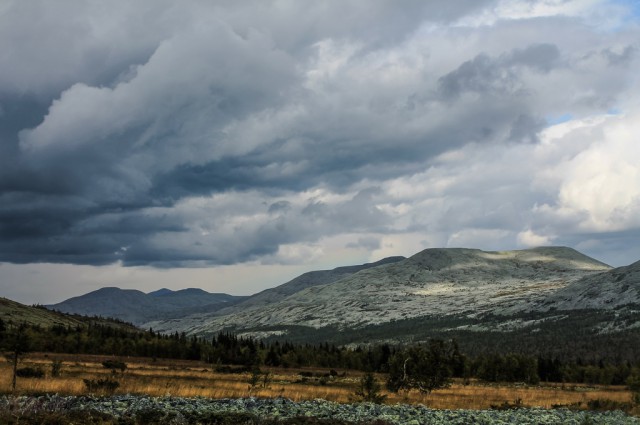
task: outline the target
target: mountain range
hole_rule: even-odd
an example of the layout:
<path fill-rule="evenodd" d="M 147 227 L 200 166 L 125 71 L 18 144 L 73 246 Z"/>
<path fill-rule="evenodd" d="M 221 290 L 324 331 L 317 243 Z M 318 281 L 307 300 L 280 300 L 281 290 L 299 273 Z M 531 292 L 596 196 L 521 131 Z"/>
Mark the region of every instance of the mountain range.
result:
<path fill-rule="evenodd" d="M 373 263 L 306 273 L 284 284 L 243 299 L 216 293 L 216 302 L 204 302 L 205 294 L 199 294 L 197 306 L 185 302 L 169 311 L 164 299 L 171 299 L 181 292 L 164 290 L 149 294 L 107 288 L 51 306 L 56 310 L 112 316 L 163 332 L 181 332 L 208 337 L 222 331 L 262 338 L 277 338 L 308 342 L 326 340 L 339 343 L 398 342 L 419 340 L 433 336 L 464 337 L 471 341 L 479 335 L 517 333 L 526 339 L 537 332 L 556 333 L 569 328 L 587 334 L 635 331 L 640 329 L 640 262 L 615 269 L 568 247 L 541 247 L 523 250 L 493 252 L 461 248 L 427 249 L 408 258 L 392 257 Z M 135 301 L 125 301 L 126 296 L 136 296 Z"/>
<path fill-rule="evenodd" d="M 176 317 L 180 317 L 200 311 L 213 312 L 217 310 L 242 301 L 247 297 L 236 296 L 219 293 L 210 293 L 198 288 L 191 288 L 174 291 L 164 288 L 147 294 L 142 291 L 112 287 L 106 287 L 56 304 L 45 306 L 51 309 L 65 313 L 116 318 L 142 327 L 147 323 L 154 320 L 165 320 Z"/>

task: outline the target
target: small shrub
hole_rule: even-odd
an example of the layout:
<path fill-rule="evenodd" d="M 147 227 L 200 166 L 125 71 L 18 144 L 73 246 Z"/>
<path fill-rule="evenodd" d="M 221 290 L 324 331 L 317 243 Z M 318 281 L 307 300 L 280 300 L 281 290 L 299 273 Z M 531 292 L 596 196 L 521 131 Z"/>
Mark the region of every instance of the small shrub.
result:
<path fill-rule="evenodd" d="M 107 360 L 101 363 L 105 369 L 117 370 L 119 369 L 122 373 L 123 372 L 127 369 L 127 365 L 123 362 L 118 360 Z"/>
<path fill-rule="evenodd" d="M 172 422 L 177 416 L 175 412 L 167 412 L 163 410 L 149 408 L 136 412 L 135 417 L 136 423 L 140 424 L 151 425 L 159 425 L 168 423 L 172 423 Z"/>
<path fill-rule="evenodd" d="M 249 378 L 249 383 L 252 387 L 256 387 L 261 380 L 261 377 L 262 373 L 260 369 L 261 368 L 255 367 L 251 372 L 251 374 Z"/>
<path fill-rule="evenodd" d="M 583 403 L 579 401 L 571 403 L 567 404 L 552 404 L 551 408 L 556 409 L 563 409 L 576 410 L 580 410 Z"/>
<path fill-rule="evenodd" d="M 62 363 L 60 360 L 53 360 L 51 364 L 51 376 L 54 377 L 58 377 L 61 375 Z"/>
<path fill-rule="evenodd" d="M 632 392 L 640 392 L 640 370 L 635 368 L 628 378 L 626 382 L 629 388 Z"/>
<path fill-rule="evenodd" d="M 17 369 L 16 374 L 18 377 L 25 378 L 42 378 L 44 377 L 44 373 L 41 369 L 37 368 L 27 367 L 23 367 L 25 368 L 21 368 Z"/>
<path fill-rule="evenodd" d="M 262 379 L 262 387 L 264 388 L 268 388 L 270 383 L 271 383 L 272 377 L 271 372 L 268 371 L 264 373 Z"/>
<path fill-rule="evenodd" d="M 631 403 L 627 402 L 621 402 L 612 400 L 604 399 L 595 399 L 587 401 L 587 407 L 589 410 L 604 411 L 620 410 L 625 412 L 629 412 L 632 407 Z"/>
<path fill-rule="evenodd" d="M 100 392 L 113 393 L 121 384 L 117 381 L 108 378 L 95 380 L 89 379 L 83 379 L 84 384 L 89 392 Z"/>
<path fill-rule="evenodd" d="M 228 374 L 239 374 L 249 372 L 253 371 L 252 370 L 252 368 L 244 366 L 240 367 L 223 366 L 221 365 L 215 367 L 215 372 L 219 373 Z"/>
<path fill-rule="evenodd" d="M 376 381 L 375 377 L 372 373 L 368 373 L 363 375 L 359 382 L 359 386 L 355 392 L 355 394 L 360 400 L 368 402 L 379 403 L 383 403 L 387 396 L 380 394 L 381 388 L 380 384 Z"/>
<path fill-rule="evenodd" d="M 494 410 L 509 410 L 523 408 L 522 399 L 520 398 L 516 398 L 513 403 L 508 402 L 510 401 L 505 401 L 500 405 L 493 405 L 495 404 L 490 405 L 490 408 Z"/>

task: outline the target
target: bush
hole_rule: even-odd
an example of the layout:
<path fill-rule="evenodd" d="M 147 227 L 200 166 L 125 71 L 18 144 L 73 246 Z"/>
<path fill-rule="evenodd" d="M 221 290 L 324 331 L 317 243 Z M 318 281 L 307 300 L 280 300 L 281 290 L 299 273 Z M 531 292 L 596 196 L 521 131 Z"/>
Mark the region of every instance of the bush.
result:
<path fill-rule="evenodd" d="M 25 378 L 42 378 L 44 377 L 44 373 L 41 369 L 37 368 L 27 367 L 23 367 L 25 368 L 21 368 L 17 369 L 16 374 L 18 377 Z"/>
<path fill-rule="evenodd" d="M 491 403 L 490 408 L 494 410 L 509 410 L 523 408 L 522 399 L 518 398 L 516 398 L 513 403 L 508 402 L 510 401 L 504 401 L 502 404 L 498 405 L 492 404 Z"/>
<path fill-rule="evenodd" d="M 51 376 L 54 377 L 59 377 L 61 374 L 62 362 L 59 360 L 53 360 L 51 364 Z"/>
<path fill-rule="evenodd" d="M 151 408 L 138 411 L 135 415 L 136 423 L 148 425 L 159 425 L 163 424 L 170 423 L 176 418 L 177 414 L 174 412 L 168 412 L 161 410 Z"/>
<path fill-rule="evenodd" d="M 625 402 L 621 402 L 612 400 L 604 399 L 596 399 L 587 401 L 587 408 L 590 410 L 603 411 L 607 411 L 620 410 L 625 412 L 629 412 L 632 407 L 631 403 Z"/>
<path fill-rule="evenodd" d="M 123 362 L 118 360 L 109 360 L 102 362 L 103 368 L 115 370 L 117 369 L 121 370 L 121 373 L 125 371 L 127 367 L 126 363 Z"/>
<path fill-rule="evenodd" d="M 224 366 L 220 365 L 222 366 L 216 366 L 215 371 L 215 372 L 219 373 L 230 374 L 240 374 L 248 372 L 252 372 L 253 368 L 245 366 L 238 367 Z"/>
<path fill-rule="evenodd" d="M 113 393 L 120 386 L 120 382 L 107 378 L 95 380 L 89 379 L 83 379 L 84 384 L 89 392 L 100 392 Z"/>
<path fill-rule="evenodd" d="M 632 392 L 640 393 L 640 369 L 634 369 L 630 375 L 627 379 L 626 382 L 629 388 Z"/>
<path fill-rule="evenodd" d="M 448 387 L 452 371 L 452 351 L 446 342 L 439 340 L 431 340 L 426 346 L 418 345 L 412 346 L 393 355 L 389 362 L 389 376 L 387 382 L 387 387 L 390 391 L 397 392 L 401 390 L 417 389 L 422 393 L 427 394 L 436 389 Z"/>
<path fill-rule="evenodd" d="M 251 390 L 255 389 L 260 381 L 261 381 L 261 377 L 262 373 L 259 367 L 254 367 L 248 380 L 250 387 Z"/>
<path fill-rule="evenodd" d="M 371 373 L 366 373 L 360 380 L 359 385 L 355 393 L 360 400 L 368 402 L 379 403 L 383 403 L 387 396 L 380 394 L 381 388 L 380 384 L 376 381 L 375 376 Z"/>

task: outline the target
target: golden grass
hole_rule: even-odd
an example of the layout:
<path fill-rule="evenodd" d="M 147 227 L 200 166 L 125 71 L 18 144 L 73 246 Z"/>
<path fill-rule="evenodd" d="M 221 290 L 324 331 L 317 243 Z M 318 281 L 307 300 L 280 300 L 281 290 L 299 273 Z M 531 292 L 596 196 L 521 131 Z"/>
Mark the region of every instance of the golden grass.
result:
<path fill-rule="evenodd" d="M 147 359 L 124 359 L 128 365 L 126 372 L 113 375 L 121 383 L 116 393 L 142 394 L 153 396 L 171 396 L 215 398 L 258 397 L 285 397 L 296 401 L 319 398 L 343 403 L 354 400 L 354 392 L 361 375 L 357 372 L 348 372 L 347 376 L 332 378 L 327 385 L 321 385 L 316 378 L 303 382 L 298 374 L 301 369 L 270 369 L 271 379 L 266 387 L 249 388 L 249 374 L 222 374 L 213 372 L 210 365 L 199 362 L 153 362 Z M 435 391 L 427 396 L 414 391 L 399 394 L 387 393 L 387 403 L 393 404 L 398 403 L 420 404 L 439 409 L 485 409 L 508 402 L 512 404 L 519 400 L 523 406 L 535 406 L 550 408 L 555 405 L 579 405 L 585 408 L 588 401 L 597 399 L 627 402 L 631 401 L 631 393 L 624 387 L 609 386 L 549 385 L 534 386 L 490 385 L 474 382 L 466 386 L 456 382 L 448 388 Z M 21 366 L 39 366 L 48 373 L 45 379 L 18 379 L 17 392 L 22 393 L 55 393 L 75 395 L 87 394 L 83 379 L 96 379 L 112 376 L 111 371 L 104 369 L 100 363 L 106 356 L 54 356 L 63 361 L 61 377 L 49 377 L 50 359 L 42 355 L 35 354 L 21 361 Z M 11 377 L 11 366 L 3 362 L 0 366 L 0 393 L 10 393 Z"/>

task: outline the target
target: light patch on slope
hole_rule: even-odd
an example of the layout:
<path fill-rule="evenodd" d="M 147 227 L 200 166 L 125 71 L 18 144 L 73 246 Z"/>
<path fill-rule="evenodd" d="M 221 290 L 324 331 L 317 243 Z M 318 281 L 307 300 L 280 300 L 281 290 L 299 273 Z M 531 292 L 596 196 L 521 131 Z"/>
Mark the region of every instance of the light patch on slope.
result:
<path fill-rule="evenodd" d="M 455 284 L 451 283 L 443 283 L 439 284 L 435 284 L 428 287 L 429 288 L 418 290 L 411 293 L 423 296 L 436 295 L 451 294 L 455 292 L 456 290 Z"/>

